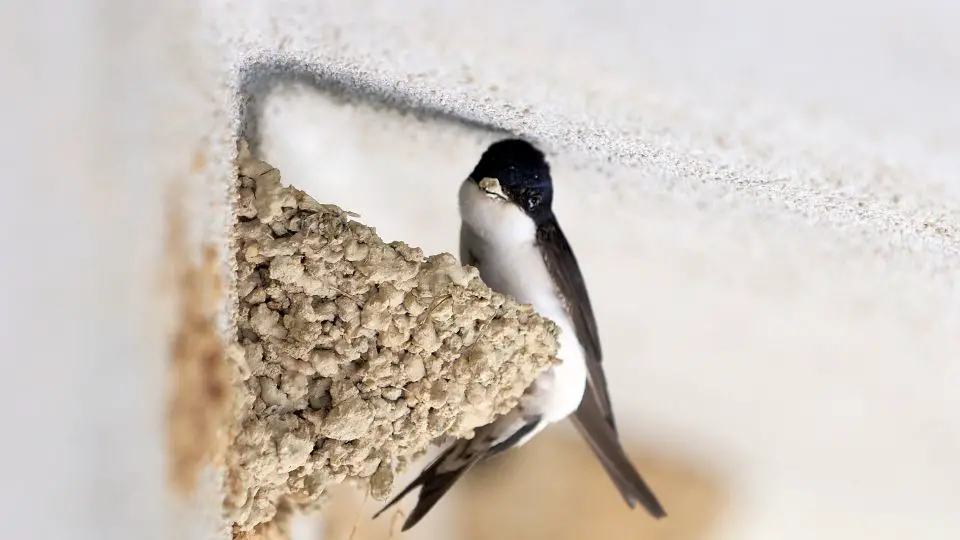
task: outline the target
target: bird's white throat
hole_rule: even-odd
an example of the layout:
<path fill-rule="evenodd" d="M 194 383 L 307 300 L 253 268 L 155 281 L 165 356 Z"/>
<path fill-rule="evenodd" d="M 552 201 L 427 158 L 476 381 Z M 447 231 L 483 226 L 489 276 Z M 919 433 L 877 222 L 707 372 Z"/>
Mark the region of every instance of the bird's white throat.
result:
<path fill-rule="evenodd" d="M 536 224 L 520 207 L 507 199 L 488 196 L 487 191 L 469 178 L 462 183 L 459 194 L 460 213 L 462 219 L 478 235 L 487 242 L 500 245 L 515 245 L 534 242 L 536 233 Z"/>

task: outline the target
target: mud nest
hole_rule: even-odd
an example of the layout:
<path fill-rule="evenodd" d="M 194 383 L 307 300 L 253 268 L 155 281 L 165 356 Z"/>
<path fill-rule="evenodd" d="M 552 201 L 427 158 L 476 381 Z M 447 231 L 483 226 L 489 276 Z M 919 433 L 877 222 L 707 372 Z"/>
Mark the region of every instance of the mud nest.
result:
<path fill-rule="evenodd" d="M 512 408 L 537 375 L 556 361 L 557 326 L 513 299 L 494 292 L 482 283 L 475 268 L 461 266 L 450 253 L 425 257 L 421 250 L 400 242 L 384 243 L 373 230 L 336 206 L 319 203 L 298 189 L 282 186 L 278 169 L 251 157 L 245 145 L 240 144 L 236 244 L 238 304 L 237 315 L 235 434 L 228 456 L 227 514 L 237 536 L 243 536 L 269 524 L 279 508 L 316 506 L 328 486 L 350 480 L 368 485 L 373 498 L 383 500 L 391 493 L 395 469 L 445 437 L 471 437 L 473 430 Z"/>

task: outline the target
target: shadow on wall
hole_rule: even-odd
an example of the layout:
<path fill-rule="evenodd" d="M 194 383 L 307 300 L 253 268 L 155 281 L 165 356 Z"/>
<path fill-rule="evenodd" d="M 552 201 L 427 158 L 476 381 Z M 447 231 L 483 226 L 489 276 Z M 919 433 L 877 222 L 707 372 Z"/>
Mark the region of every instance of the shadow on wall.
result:
<path fill-rule="evenodd" d="M 518 450 L 479 467 L 464 479 L 464 495 L 459 519 L 463 540 L 578 540 L 592 538 L 611 540 L 643 539 L 648 540 L 705 540 L 710 537 L 728 498 L 721 481 L 707 470 L 693 462 L 624 442 L 626 451 L 666 508 L 669 517 L 656 521 L 640 508 L 630 511 L 585 443 L 574 435 L 561 434 L 554 428 Z"/>
<path fill-rule="evenodd" d="M 431 121 L 452 124 L 493 134 L 512 136 L 516 134 L 481 119 L 471 118 L 426 102 L 415 94 L 391 85 L 393 90 L 387 92 L 387 82 L 373 80 L 363 73 L 308 63 L 292 57 L 277 56 L 270 58 L 261 58 L 245 65 L 239 70 L 240 114 L 241 121 L 238 136 L 247 140 L 254 156 L 260 156 L 262 137 L 260 123 L 268 97 L 276 88 L 289 85 L 304 87 L 342 103 L 363 104 L 409 115 L 420 121 Z"/>
<path fill-rule="evenodd" d="M 452 540 L 581 540 L 594 538 L 608 540 L 706 540 L 715 536 L 716 526 L 728 503 L 729 496 L 720 478 L 696 463 L 625 442 L 628 454 L 654 489 L 670 515 L 659 521 L 651 518 L 641 509 L 630 511 L 584 442 L 574 435 L 550 429 L 523 447 L 476 467 L 455 486 L 457 501 L 453 506 L 443 503 L 433 511 L 452 511 Z M 340 489 L 333 492 L 322 539 L 335 540 L 386 540 L 403 536 L 398 531 L 404 517 L 403 513 L 389 512 L 376 521 L 368 522 L 369 509 L 382 505 L 368 500 L 364 505 L 361 494 Z M 411 531 L 418 537 L 432 526 L 429 517 Z M 410 497 L 403 509 L 408 509 L 415 497 Z"/>

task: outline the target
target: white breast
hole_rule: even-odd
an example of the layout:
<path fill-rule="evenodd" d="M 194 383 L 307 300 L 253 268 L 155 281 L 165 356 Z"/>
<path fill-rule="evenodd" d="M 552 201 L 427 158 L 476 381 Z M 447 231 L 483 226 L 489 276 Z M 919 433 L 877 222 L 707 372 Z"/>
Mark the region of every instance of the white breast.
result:
<path fill-rule="evenodd" d="M 460 211 L 464 226 L 471 230 L 469 248 L 479 260 L 478 267 L 482 280 L 494 290 L 512 296 L 522 303 L 531 304 L 537 312 L 555 322 L 561 329 L 559 357 L 562 363 L 541 375 L 524 400 L 523 407 L 530 413 L 543 415 L 546 421 L 555 422 L 565 418 L 579 406 L 585 388 L 586 372 L 583 350 L 575 334 L 573 325 L 564 309 L 536 243 L 536 225 L 519 207 L 506 201 L 489 197 L 475 183 L 468 179 L 462 185 L 460 191 Z"/>

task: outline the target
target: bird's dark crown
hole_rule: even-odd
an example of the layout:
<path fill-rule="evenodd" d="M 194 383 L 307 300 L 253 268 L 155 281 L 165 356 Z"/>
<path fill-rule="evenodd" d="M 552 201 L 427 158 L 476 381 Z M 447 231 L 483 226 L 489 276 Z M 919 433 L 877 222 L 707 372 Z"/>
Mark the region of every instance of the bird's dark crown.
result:
<path fill-rule="evenodd" d="M 498 180 L 504 193 L 527 214 L 536 220 L 548 217 L 551 213 L 553 189 L 549 166 L 546 161 L 543 153 L 530 143 L 520 139 L 505 139 L 492 144 L 484 153 L 469 177 L 475 182 L 479 182 L 485 178 L 494 178 Z"/>

